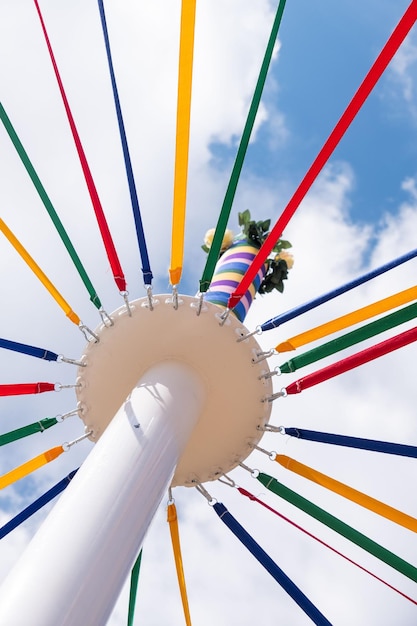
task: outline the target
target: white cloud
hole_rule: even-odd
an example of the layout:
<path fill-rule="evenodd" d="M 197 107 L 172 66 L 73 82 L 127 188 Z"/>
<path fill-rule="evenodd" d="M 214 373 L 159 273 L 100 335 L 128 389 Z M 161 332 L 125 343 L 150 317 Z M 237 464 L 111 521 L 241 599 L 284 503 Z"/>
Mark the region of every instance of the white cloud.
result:
<path fill-rule="evenodd" d="M 415 121 L 417 118 L 417 110 L 415 104 L 415 87 L 416 75 L 417 47 L 414 34 L 412 32 L 406 39 L 396 54 L 390 66 L 390 73 L 393 83 L 394 89 L 392 94 L 397 100 L 398 96 L 398 90 L 409 112 Z"/>

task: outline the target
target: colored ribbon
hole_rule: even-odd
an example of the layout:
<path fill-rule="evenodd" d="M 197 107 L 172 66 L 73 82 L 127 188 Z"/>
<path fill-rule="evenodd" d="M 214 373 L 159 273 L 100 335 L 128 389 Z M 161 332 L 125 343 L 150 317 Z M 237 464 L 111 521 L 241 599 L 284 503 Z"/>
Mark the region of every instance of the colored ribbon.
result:
<path fill-rule="evenodd" d="M 403 255 L 394 259 L 389 262 L 362 275 L 335 289 L 312 300 L 302 304 L 295 308 L 280 314 L 268 320 L 261 325 L 262 331 L 270 330 L 279 326 L 286 322 L 299 316 L 304 313 L 309 311 L 354 288 L 361 285 L 370 280 L 416 257 L 417 255 L 417 248 Z"/>
<path fill-rule="evenodd" d="M 0 348 L 5 349 L 24 354 L 48 361 L 57 361 L 59 355 L 49 350 L 44 349 L 21 343 L 16 342 L 2 338 L 0 338 Z"/>
<path fill-rule="evenodd" d="M 26 437 L 36 433 L 45 431 L 58 423 L 57 418 L 45 418 L 39 421 L 9 432 L 2 435 L 0 435 L 0 446 L 2 446 Z"/>
<path fill-rule="evenodd" d="M 331 626 L 331 624 L 314 605 L 279 567 L 249 534 L 236 520 L 222 503 L 214 503 L 213 508 L 219 517 L 223 522 L 271 575 L 310 618 L 314 624 L 325 626 Z"/>
<path fill-rule="evenodd" d="M 284 428 L 285 434 L 298 438 L 311 441 L 365 450 L 398 455 L 408 457 L 417 458 L 417 447 L 409 445 L 349 436 L 302 429 L 293 427 Z"/>
<path fill-rule="evenodd" d="M 172 227 L 172 236 L 171 257 L 169 273 L 171 285 L 177 285 L 181 280 L 184 249 L 185 221 L 187 187 L 188 167 L 190 124 L 192 85 L 196 0 L 182 0 L 181 16 L 179 61 L 176 141 Z"/>
<path fill-rule="evenodd" d="M 191 626 L 191 620 L 188 601 L 184 571 L 182 558 L 180 541 L 176 508 L 174 503 L 169 503 L 167 509 L 167 519 L 169 526 L 175 562 L 178 582 L 180 590 L 181 597 L 185 621 L 187 626 Z"/>
<path fill-rule="evenodd" d="M 362 351 L 354 354 L 329 366 L 315 372 L 290 384 L 285 390 L 287 394 L 292 394 L 299 393 L 304 390 L 373 360 L 405 346 L 417 340 L 417 326 L 411 329 L 384 341 Z"/>
<path fill-rule="evenodd" d="M 20 395 L 37 394 L 56 390 L 55 389 L 55 384 L 46 382 L 37 382 L 35 383 L 5 384 L 0 385 L 0 396 L 9 396 Z"/>
<path fill-rule="evenodd" d="M 277 516 L 319 543 L 347 561 L 360 569 L 388 587 L 402 596 L 417 606 L 417 601 L 413 599 L 372 572 L 331 546 L 327 543 L 311 533 L 282 514 L 255 496 L 244 488 L 238 487 L 237 490 L 249 499 L 261 505 Z"/>
<path fill-rule="evenodd" d="M 78 326 L 80 323 L 80 319 L 74 312 L 66 301 L 30 255 L 7 226 L 4 221 L 0 217 L 0 229 L 12 245 L 49 292 L 71 321 Z"/>
<path fill-rule="evenodd" d="M 371 304 L 302 333 L 287 340 L 277 345 L 275 349 L 278 352 L 283 352 L 296 349 L 296 348 L 319 339 L 333 333 L 385 312 L 417 298 L 417 285 Z M 407 321 L 415 316 L 415 308 L 404 310 L 404 321 Z M 400 312 L 396 317 L 401 318 Z M 406 318 L 409 313 L 410 317 Z M 387 328 L 391 328 L 388 324 Z M 399 321 L 398 324 L 403 322 Z"/>
<path fill-rule="evenodd" d="M 277 9 L 267 46 L 244 128 L 234 164 L 220 213 L 212 242 L 200 282 L 200 292 L 205 293 L 209 287 L 220 252 L 223 239 L 226 229 L 237 187 L 245 156 L 250 139 L 260 102 L 268 71 L 275 45 L 285 6 L 285 0 L 280 0 Z"/>
<path fill-rule="evenodd" d="M 45 40 L 61 95 L 81 165 L 101 235 L 116 285 L 121 292 L 126 292 L 126 282 L 103 210 L 97 191 L 74 120 L 64 88 L 59 72 L 44 21 L 39 6 L 38 1 L 34 0 L 35 5 L 40 21 Z"/>
<path fill-rule="evenodd" d="M 319 346 L 302 354 L 290 359 L 279 367 L 280 373 L 289 373 L 308 365 L 365 340 L 412 319 L 417 316 L 417 303 L 415 303 L 381 318 Z"/>
<path fill-rule="evenodd" d="M 128 626 L 133 626 L 138 585 L 142 556 L 142 550 L 141 550 L 133 567 L 131 572 L 130 587 L 129 597 L 128 620 Z"/>
<path fill-rule="evenodd" d="M 412 565 L 358 531 L 285 486 L 274 478 L 264 473 L 259 473 L 258 479 L 266 488 L 319 521 L 357 545 L 377 558 L 398 571 L 415 582 L 417 582 L 417 568 Z"/>
<path fill-rule="evenodd" d="M 271 252 L 275 244 L 281 236 L 284 229 L 339 143 L 353 120 L 414 24 L 417 18 L 417 1 L 413 0 L 394 30 L 363 81 L 309 169 L 278 220 L 270 232 L 249 269 L 236 290 L 230 297 L 228 305 L 230 309 L 234 308 L 245 293 L 259 270 Z"/>
<path fill-rule="evenodd" d="M 285 468 L 311 481 L 316 483 L 361 506 L 413 532 L 417 532 L 417 519 L 402 512 L 376 499 L 326 475 L 285 455 L 277 455 L 275 461 Z"/>
<path fill-rule="evenodd" d="M 133 171 L 120 102 L 112 58 L 110 43 L 107 26 L 103 0 L 98 0 L 98 4 L 106 50 L 109 70 L 120 135 L 131 201 L 138 243 L 143 267 L 142 268 L 143 277 L 145 285 L 151 285 L 153 276 L 151 270 L 139 203 Z"/>
<path fill-rule="evenodd" d="M 57 213 L 30 160 L 16 132 L 1 103 L 0 104 L 0 117 L 9 136 L 39 195 L 57 231 L 75 266 L 90 296 L 90 299 L 97 308 L 101 308 L 101 302 L 72 243 Z"/>
<path fill-rule="evenodd" d="M 25 477 L 36 470 L 55 459 L 65 451 L 61 445 L 56 447 L 52 448 L 37 456 L 0 477 L 0 490 Z"/>
<path fill-rule="evenodd" d="M 78 470 L 78 469 L 72 471 L 63 479 L 57 483 L 50 489 L 37 499 L 8 522 L 0 528 L 0 539 L 4 538 L 4 537 L 20 525 L 63 491 L 64 491 Z"/>

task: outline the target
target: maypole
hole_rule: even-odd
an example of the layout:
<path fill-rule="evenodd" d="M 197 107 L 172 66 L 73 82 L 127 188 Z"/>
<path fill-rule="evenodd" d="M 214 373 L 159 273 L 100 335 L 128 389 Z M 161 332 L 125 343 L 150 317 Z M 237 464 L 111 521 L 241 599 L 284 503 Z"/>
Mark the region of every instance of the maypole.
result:
<path fill-rule="evenodd" d="M 269 369 L 255 340 L 234 316 L 223 324 L 219 306 L 208 303 L 200 310 L 196 298 L 181 296 L 176 310 L 170 296 L 158 296 L 150 311 L 148 298 L 133 301 L 130 312 L 123 306 L 110 315 L 114 326 L 101 325 L 94 331 L 100 341 L 88 343 L 80 361 L 77 382 L 78 409 L 90 438 L 97 443 L 0 589 L 0 624 L 46 626 L 106 623 L 137 555 L 156 510 L 170 486 L 192 486 L 215 479 L 234 468 L 251 453 L 263 434 L 262 428 L 270 417 L 271 405 L 264 400 L 271 392 Z M 227 371 L 228 393 L 224 393 L 224 378 Z M 45 580 L 49 590 L 45 596 Z"/>

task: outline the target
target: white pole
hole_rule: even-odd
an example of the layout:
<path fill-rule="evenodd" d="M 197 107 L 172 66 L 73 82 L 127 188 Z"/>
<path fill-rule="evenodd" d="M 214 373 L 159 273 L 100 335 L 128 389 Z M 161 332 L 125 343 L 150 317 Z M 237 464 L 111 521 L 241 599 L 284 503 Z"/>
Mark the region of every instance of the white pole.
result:
<path fill-rule="evenodd" d="M 175 361 L 164 361 L 147 371 L 105 431 L 76 475 L 51 512 L 0 589 L 0 626 L 102 626 L 106 623 L 142 544 L 149 525 L 171 481 L 176 465 L 201 412 L 205 395 L 201 380 L 190 367 Z"/>

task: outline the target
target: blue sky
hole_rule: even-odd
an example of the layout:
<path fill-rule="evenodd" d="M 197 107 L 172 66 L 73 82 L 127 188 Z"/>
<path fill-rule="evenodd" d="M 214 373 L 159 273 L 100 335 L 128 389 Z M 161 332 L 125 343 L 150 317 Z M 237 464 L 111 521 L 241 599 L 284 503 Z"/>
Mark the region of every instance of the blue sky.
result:
<path fill-rule="evenodd" d="M 247 170 L 269 179 L 292 181 L 293 186 L 299 182 L 347 105 L 391 30 L 387 26 L 390 18 L 394 24 L 395 13 L 389 3 L 365 3 L 352 12 L 344 5 L 325 2 L 316 5 L 306 2 L 286 7 L 280 34 L 281 48 L 278 61 L 274 65 L 265 92 L 265 101 L 283 113 L 286 136 L 280 146 L 277 141 L 270 147 L 274 131 L 267 121 L 259 131 L 260 141 L 249 150 L 246 163 Z M 405 173 L 410 176 L 415 174 L 414 159 L 416 150 L 413 135 L 415 120 L 401 97 L 401 82 L 391 69 L 383 77 L 359 113 L 331 159 L 350 162 L 355 171 L 355 186 L 351 194 L 350 214 L 354 220 L 376 221 L 387 211 L 395 211 L 395 198 Z"/>
<path fill-rule="evenodd" d="M 416 113 L 417 33 L 413 31 L 286 229 L 296 260 L 283 294 L 257 299 L 245 321 L 248 328 L 416 247 L 417 218 Z M 368 0 L 356 6 L 346 0 L 292 3 L 288 0 L 255 134 L 250 144 L 229 225 L 237 233 L 237 212 L 249 208 L 256 218 L 276 220 L 409 3 Z M 215 225 L 276 7 L 268 0 L 199 0 L 197 10 L 196 47 L 183 293 L 196 292 L 205 257 L 199 248 L 206 230 Z M 105 2 L 113 54 L 157 293 L 169 291 L 167 273 L 170 246 L 179 2 Z M 0 7 L 1 99 L 109 312 L 121 306 L 101 244 L 31 0 Z M 41 6 L 73 111 L 128 281 L 131 298 L 144 296 L 137 251 L 96 3 L 92 0 L 61 3 L 43 0 Z M 181 488 L 176 496 L 193 621 L 198 626 L 263 623 L 302 626 L 308 622 L 300 610 L 227 534 L 199 494 Z M 383 626 L 415 624 L 416 607 L 245 501 L 228 487 L 215 483 L 210 488 L 334 624 Z M 297 396 L 275 402 L 272 423 L 417 444 L 414 368 L 415 346 L 410 347 Z M 0 213 L 86 323 L 93 328 L 100 322 L 6 135 L 0 127 Z M 0 239 L 1 337 L 45 347 L 75 358 L 83 352 L 84 339 L 18 259 L 5 240 Z M 288 454 L 417 517 L 416 503 L 408 490 L 415 471 L 413 460 L 385 459 L 361 453 L 321 449 L 268 434 L 262 442 L 265 448 Z M 138 600 L 137 622 L 149 626 L 183 623 L 162 503 L 146 540 Z M 414 535 L 286 473 L 257 451 L 247 461 L 273 475 L 414 563 L 417 551 Z M 415 261 L 279 329 L 262 335 L 258 342 L 266 349 L 303 330 L 415 284 Z M 92 446 L 86 441 L 0 496 L 0 524 L 79 464 Z M 71 390 L 30 398 L 0 398 L 1 432 L 75 408 Z M 282 502 L 261 492 L 267 502 L 415 598 L 415 584 L 350 545 Z M 0 383 L 45 380 L 74 382 L 72 366 L 51 364 L 4 352 L 0 356 Z M 53 446 L 81 435 L 82 425 L 75 417 L 47 433 L 1 449 L 0 473 Z M 3 579 L 44 517 L 42 513 L 0 543 L 0 574 Z M 127 590 L 125 586 L 108 626 L 126 624 Z M 259 494 L 258 488 L 242 469 L 233 474 L 241 485 Z M 271 358 L 271 368 L 283 360 Z"/>

